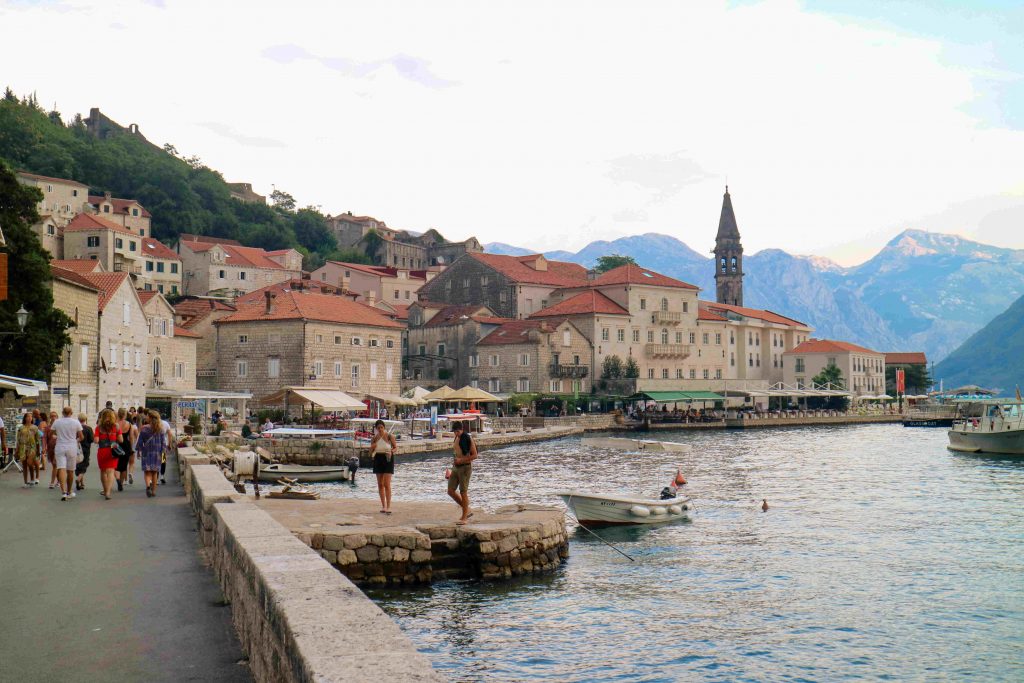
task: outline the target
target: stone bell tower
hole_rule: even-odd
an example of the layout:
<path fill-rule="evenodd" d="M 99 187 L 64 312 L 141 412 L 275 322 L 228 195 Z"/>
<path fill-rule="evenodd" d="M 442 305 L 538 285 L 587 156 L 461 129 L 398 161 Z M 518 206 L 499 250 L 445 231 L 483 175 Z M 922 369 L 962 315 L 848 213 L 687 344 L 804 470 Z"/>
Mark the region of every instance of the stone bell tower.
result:
<path fill-rule="evenodd" d="M 743 250 L 729 192 L 726 185 L 714 251 L 715 261 L 716 301 L 720 303 L 743 306 L 743 275 L 742 258 Z"/>

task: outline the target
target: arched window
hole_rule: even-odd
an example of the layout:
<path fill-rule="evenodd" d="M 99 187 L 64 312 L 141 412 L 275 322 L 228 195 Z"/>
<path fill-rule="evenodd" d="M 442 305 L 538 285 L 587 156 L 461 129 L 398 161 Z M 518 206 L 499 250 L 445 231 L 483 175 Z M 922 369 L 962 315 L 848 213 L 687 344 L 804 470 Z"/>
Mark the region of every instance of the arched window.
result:
<path fill-rule="evenodd" d="M 723 273 L 727 272 L 727 265 L 726 258 L 722 256 L 721 261 L 721 272 Z"/>
<path fill-rule="evenodd" d="M 153 374 L 154 378 L 160 378 L 161 366 L 160 359 L 156 357 L 153 361 Z"/>
<path fill-rule="evenodd" d="M 731 259 L 731 268 L 732 272 L 737 272 L 737 259 L 734 255 Z"/>
<path fill-rule="evenodd" d="M 668 344 L 669 342 L 669 333 L 667 329 L 663 329 L 661 332 L 661 343 L 664 344 Z"/>

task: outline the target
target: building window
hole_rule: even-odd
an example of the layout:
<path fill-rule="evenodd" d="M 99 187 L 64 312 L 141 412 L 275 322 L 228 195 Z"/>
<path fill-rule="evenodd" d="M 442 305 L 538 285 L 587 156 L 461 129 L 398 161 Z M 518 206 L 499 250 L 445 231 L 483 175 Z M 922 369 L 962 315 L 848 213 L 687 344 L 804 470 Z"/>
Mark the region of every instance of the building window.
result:
<path fill-rule="evenodd" d="M 225 279 L 225 270 L 219 270 L 218 273 L 218 278 L 221 279 Z"/>
<path fill-rule="evenodd" d="M 682 303 L 682 312 L 687 314 L 688 310 L 688 302 L 684 301 Z"/>
<path fill-rule="evenodd" d="M 390 349 L 394 348 L 394 340 L 391 338 L 387 338 L 385 341 L 385 348 Z"/>
<path fill-rule="evenodd" d="M 314 370 L 313 374 L 318 378 L 323 376 L 323 360 L 315 360 L 313 370 Z"/>
<path fill-rule="evenodd" d="M 694 369 L 690 369 L 689 372 L 689 379 L 695 379 L 696 377 L 696 370 Z"/>
<path fill-rule="evenodd" d="M 386 373 L 385 379 L 389 381 L 393 379 L 393 367 L 390 363 L 385 365 L 385 369 Z"/>
<path fill-rule="evenodd" d="M 482 275 L 480 278 L 480 286 L 483 287 L 487 286 L 489 283 L 489 279 L 487 275 Z"/>
<path fill-rule="evenodd" d="M 682 379 L 683 377 L 683 370 L 680 368 L 676 368 L 675 374 L 675 378 L 678 379 Z"/>
<path fill-rule="evenodd" d="M 148 282 L 144 284 L 144 291 L 152 291 L 152 287 L 151 283 L 148 283 Z"/>
<path fill-rule="evenodd" d="M 601 337 L 602 341 L 609 341 L 609 329 L 607 328 L 602 328 L 601 333 Z"/>
<path fill-rule="evenodd" d="M 379 347 L 379 339 L 375 337 L 371 337 L 369 340 L 369 346 L 372 347 Z"/>
<path fill-rule="evenodd" d="M 123 239 L 121 238 L 115 238 L 115 248 L 120 249 L 124 248 L 123 247 Z"/>
<path fill-rule="evenodd" d="M 130 240 L 132 241 L 129 241 L 129 249 L 132 253 L 133 252 L 137 251 L 137 244 L 134 240 Z"/>
<path fill-rule="evenodd" d="M 239 271 L 238 275 L 239 279 L 239 280 L 243 281 L 246 280 L 246 272 L 244 271 Z"/>
<path fill-rule="evenodd" d="M 362 345 L 362 341 L 360 337 L 354 336 L 351 339 L 351 345 L 356 346 L 360 346 Z"/>
<path fill-rule="evenodd" d="M 87 247 L 95 248 L 100 246 L 100 238 L 97 236 L 88 236 L 87 239 Z"/>
<path fill-rule="evenodd" d="M 157 287 L 158 290 L 161 294 L 164 293 L 164 286 L 163 284 L 159 284 Z"/>
<path fill-rule="evenodd" d="M 829 357 L 827 360 L 827 365 L 837 365 L 836 361 L 836 357 Z"/>
<path fill-rule="evenodd" d="M 238 377 L 247 377 L 248 371 L 248 362 L 245 360 L 236 360 L 236 373 Z"/>
<path fill-rule="evenodd" d="M 721 333 L 716 333 L 715 336 L 715 344 L 717 345 L 721 345 L 722 341 L 722 337 Z"/>
<path fill-rule="evenodd" d="M 497 354 L 493 354 L 490 356 L 489 365 L 492 367 L 498 367 L 500 363 L 500 356 Z"/>
<path fill-rule="evenodd" d="M 690 344 L 694 344 L 696 340 L 696 336 L 695 332 L 690 332 L 689 335 L 689 342 Z"/>
<path fill-rule="evenodd" d="M 238 343 L 240 344 L 244 344 L 248 342 L 248 336 L 246 335 L 239 335 L 238 338 Z"/>
<path fill-rule="evenodd" d="M 124 302 L 122 306 L 123 325 L 128 327 L 131 323 L 131 311 L 130 306 L 128 302 Z"/>
<path fill-rule="evenodd" d="M 160 378 L 161 363 L 159 358 L 155 358 L 152 365 L 153 375 L 154 378 Z"/>
<path fill-rule="evenodd" d="M 521 378 L 517 380 L 517 392 L 522 393 L 528 393 L 530 390 L 530 380 L 527 378 Z"/>
<path fill-rule="evenodd" d="M 165 264 L 162 262 L 158 262 L 156 265 L 156 271 L 159 273 L 163 273 L 165 269 Z"/>
<path fill-rule="evenodd" d="M 469 357 L 469 367 L 473 368 L 478 367 L 479 363 L 479 358 L 478 354 L 470 354 Z"/>
<path fill-rule="evenodd" d="M 639 342 L 640 340 L 640 332 L 638 329 L 634 329 L 633 331 L 632 329 L 632 338 L 633 342 Z"/>
<path fill-rule="evenodd" d="M 443 343 L 437 343 L 437 355 L 444 358 L 446 351 L 446 345 Z"/>
<path fill-rule="evenodd" d="M 342 363 L 339 361 L 335 361 L 333 367 L 334 377 L 342 377 Z"/>
<path fill-rule="evenodd" d="M 794 371 L 799 373 L 806 372 L 805 367 L 804 358 L 799 357 L 795 359 L 795 366 Z"/>
<path fill-rule="evenodd" d="M 735 366 L 735 354 L 732 352 L 730 352 L 730 366 L 733 367 Z"/>
<path fill-rule="evenodd" d="M 702 344 L 706 345 L 709 344 L 709 333 L 703 333 L 702 336 Z"/>
<path fill-rule="evenodd" d="M 653 343 L 654 341 L 654 334 L 653 330 L 648 330 L 647 333 L 647 342 L 649 343 Z"/>
<path fill-rule="evenodd" d="M 549 387 L 549 391 L 553 393 L 561 393 L 561 380 L 550 380 Z"/>
<path fill-rule="evenodd" d="M 173 274 L 177 274 L 178 272 L 178 264 L 173 262 L 170 265 L 170 273 Z"/>
<path fill-rule="evenodd" d="M 183 379 L 185 376 L 185 362 L 177 362 L 175 365 L 175 378 L 179 379 Z"/>
<path fill-rule="evenodd" d="M 267 374 L 268 378 L 278 378 L 280 374 L 280 357 L 268 357 L 268 365 Z"/>
<path fill-rule="evenodd" d="M 89 371 L 89 345 L 83 344 L 80 348 L 80 371 Z"/>
<path fill-rule="evenodd" d="M 355 388 L 359 386 L 359 365 L 354 363 L 351 367 L 351 387 Z"/>
<path fill-rule="evenodd" d="M 369 368 L 369 377 L 371 380 L 377 378 L 377 363 L 371 361 Z"/>
<path fill-rule="evenodd" d="M 682 332 L 676 330 L 675 335 L 675 343 L 680 345 L 683 341 Z"/>
<path fill-rule="evenodd" d="M 562 345 L 566 347 L 571 346 L 571 332 L 568 330 L 563 330 L 563 338 Z"/>
<path fill-rule="evenodd" d="M 660 305 L 660 310 L 663 311 L 668 311 L 668 302 L 667 298 L 662 298 Z"/>
<path fill-rule="evenodd" d="M 704 369 L 703 372 L 703 379 L 707 380 L 708 378 L 709 380 L 709 371 L 708 369 Z"/>
<path fill-rule="evenodd" d="M 342 343 L 342 339 L 341 335 L 335 335 L 334 338 L 334 343 L 335 345 L 339 345 Z"/>
<path fill-rule="evenodd" d="M 668 379 L 669 377 L 669 372 L 668 368 L 663 368 L 662 371 L 662 378 L 664 379 Z"/>
<path fill-rule="evenodd" d="M 522 367 L 526 367 L 530 365 L 530 353 L 520 353 L 519 356 L 519 365 Z"/>
<path fill-rule="evenodd" d="M 423 356 L 427 355 L 426 354 L 426 345 L 424 344 L 419 344 L 417 350 L 418 351 L 418 355 Z"/>
<path fill-rule="evenodd" d="M 132 208 L 132 216 L 134 217 L 138 217 L 139 213 L 138 209 L 136 208 Z"/>
<path fill-rule="evenodd" d="M 748 366 L 753 368 L 754 364 L 753 355 L 754 354 L 750 353 L 748 359 Z"/>
<path fill-rule="evenodd" d="M 668 344 L 669 342 L 669 333 L 667 329 L 663 329 L 661 332 L 661 343 L 664 344 Z"/>
<path fill-rule="evenodd" d="M 653 368 L 649 368 L 648 371 L 648 378 L 652 380 L 655 376 L 655 371 Z"/>
<path fill-rule="evenodd" d="M 625 330 L 621 328 L 617 329 L 617 341 L 620 342 L 624 342 L 625 338 Z"/>
<path fill-rule="evenodd" d="M 644 298 L 640 298 L 639 301 L 640 310 L 646 310 L 646 299 Z"/>
<path fill-rule="evenodd" d="M 154 269 L 154 265 L 152 261 L 146 261 L 146 263 L 145 270 L 148 272 L 152 272 Z"/>

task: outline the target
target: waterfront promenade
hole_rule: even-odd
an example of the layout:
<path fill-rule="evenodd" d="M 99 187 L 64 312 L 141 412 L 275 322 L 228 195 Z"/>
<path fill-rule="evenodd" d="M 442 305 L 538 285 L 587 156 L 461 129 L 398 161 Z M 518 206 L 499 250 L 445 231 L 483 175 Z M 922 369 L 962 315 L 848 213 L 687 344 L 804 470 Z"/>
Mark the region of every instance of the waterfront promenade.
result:
<path fill-rule="evenodd" d="M 21 475 L 13 471 L 0 476 L 0 579 L 4 581 L 0 681 L 252 681 L 232 625 L 230 609 L 224 605 L 213 575 L 200 558 L 194 518 L 179 485 L 176 463 L 168 463 L 168 482 L 154 499 L 146 498 L 139 471 L 137 483 L 107 502 L 100 495 L 95 460 L 87 475 L 87 489 L 65 504 L 56 491 L 47 489 L 49 470 L 35 489 L 22 489 Z"/>

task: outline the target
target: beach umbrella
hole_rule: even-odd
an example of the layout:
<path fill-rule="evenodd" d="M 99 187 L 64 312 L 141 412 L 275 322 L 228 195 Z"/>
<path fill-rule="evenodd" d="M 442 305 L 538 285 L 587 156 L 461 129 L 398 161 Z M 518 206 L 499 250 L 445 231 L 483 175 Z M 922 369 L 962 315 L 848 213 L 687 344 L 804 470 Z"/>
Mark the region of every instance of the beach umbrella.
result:
<path fill-rule="evenodd" d="M 501 402 L 501 399 L 481 389 L 467 385 L 449 395 L 446 400 L 453 401 L 462 401 L 483 403 L 494 402 Z"/>
<path fill-rule="evenodd" d="M 422 399 L 428 402 L 445 402 L 451 400 L 451 395 L 456 392 L 448 385 L 445 385 L 422 396 Z"/>
<path fill-rule="evenodd" d="M 404 393 L 403 396 L 414 401 L 419 405 L 423 405 L 428 401 L 424 398 L 431 392 L 421 386 L 417 386 L 412 389 Z"/>

